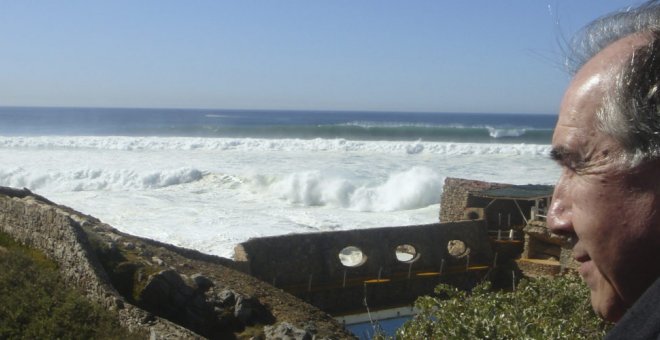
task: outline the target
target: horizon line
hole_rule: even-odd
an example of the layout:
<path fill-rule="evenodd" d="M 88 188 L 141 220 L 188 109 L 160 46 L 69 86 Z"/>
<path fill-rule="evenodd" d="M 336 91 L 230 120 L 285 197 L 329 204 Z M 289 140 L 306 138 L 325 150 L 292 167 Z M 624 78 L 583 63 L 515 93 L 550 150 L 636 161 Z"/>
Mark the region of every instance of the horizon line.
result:
<path fill-rule="evenodd" d="M 64 105 L 60 106 L 32 105 L 0 105 L 0 108 L 41 109 L 87 109 L 122 110 L 169 110 L 173 111 L 178 110 L 213 111 L 238 111 L 247 112 L 251 111 L 272 112 L 297 112 L 320 113 L 384 113 L 437 114 L 486 114 L 484 115 L 497 114 L 526 115 L 557 115 L 557 113 L 523 112 L 488 112 L 460 111 L 442 111 L 420 110 L 386 110 L 364 109 L 275 109 L 253 108 L 215 108 L 193 107 L 140 107 L 118 106 L 74 106 Z"/>

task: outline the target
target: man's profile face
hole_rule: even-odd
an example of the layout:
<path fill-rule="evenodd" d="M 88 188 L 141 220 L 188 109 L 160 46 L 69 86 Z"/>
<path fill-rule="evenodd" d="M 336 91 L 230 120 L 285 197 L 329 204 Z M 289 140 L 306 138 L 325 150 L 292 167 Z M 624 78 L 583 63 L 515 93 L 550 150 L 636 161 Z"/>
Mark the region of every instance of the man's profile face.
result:
<path fill-rule="evenodd" d="M 563 169 L 556 187 L 548 216 L 548 226 L 553 232 L 571 237 L 576 242 L 573 251 L 574 258 L 580 263 L 579 272 L 590 289 L 592 306 L 599 315 L 610 321 L 617 321 L 629 306 L 650 286 L 659 273 L 657 262 L 660 258 L 660 233 L 656 231 L 660 221 L 660 214 L 656 211 L 659 203 L 658 191 L 660 180 L 649 166 L 641 166 L 632 170 L 625 167 L 620 160 L 623 150 L 621 145 L 611 137 L 598 130 L 596 114 L 603 109 L 604 97 L 612 88 L 616 76 L 625 62 L 629 61 L 636 46 L 644 44 L 648 38 L 643 35 L 632 35 L 615 42 L 600 52 L 584 65 L 576 75 L 565 94 L 553 138 L 553 156 Z M 646 264 L 656 263 L 653 267 Z"/>

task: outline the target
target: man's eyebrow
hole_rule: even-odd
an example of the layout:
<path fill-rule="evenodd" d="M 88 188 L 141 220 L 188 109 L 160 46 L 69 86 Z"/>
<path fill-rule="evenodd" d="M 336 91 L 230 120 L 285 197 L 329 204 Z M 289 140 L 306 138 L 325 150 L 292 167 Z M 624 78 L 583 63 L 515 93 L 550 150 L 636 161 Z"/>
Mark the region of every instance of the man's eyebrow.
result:
<path fill-rule="evenodd" d="M 557 146 L 552 148 L 549 155 L 551 159 L 564 166 L 574 167 L 578 167 L 584 165 L 584 161 L 581 156 L 577 153 L 566 148 L 561 146 Z"/>
<path fill-rule="evenodd" d="M 553 147 L 549 153 L 549 157 L 553 160 L 559 163 L 563 163 L 564 162 L 569 158 L 570 158 L 570 153 L 566 148 L 558 146 L 559 147 Z"/>

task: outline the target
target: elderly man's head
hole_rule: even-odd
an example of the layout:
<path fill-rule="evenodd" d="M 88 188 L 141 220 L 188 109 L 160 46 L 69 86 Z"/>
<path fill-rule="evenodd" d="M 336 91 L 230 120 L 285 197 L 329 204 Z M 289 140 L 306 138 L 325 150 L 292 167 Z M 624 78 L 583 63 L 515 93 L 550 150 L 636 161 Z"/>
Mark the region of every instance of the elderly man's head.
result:
<path fill-rule="evenodd" d="M 597 20 L 585 29 L 577 41 L 573 61 L 577 63 L 575 75 L 562 101 L 558 123 L 554 133 L 552 157 L 562 166 L 562 175 L 556 187 L 548 218 L 548 225 L 554 233 L 566 235 L 575 241 L 574 258 L 581 263 L 579 271 L 590 289 L 592 304 L 597 313 L 609 320 L 616 321 L 660 275 L 660 92 L 660 4 L 650 2 L 639 8 L 619 13 Z"/>

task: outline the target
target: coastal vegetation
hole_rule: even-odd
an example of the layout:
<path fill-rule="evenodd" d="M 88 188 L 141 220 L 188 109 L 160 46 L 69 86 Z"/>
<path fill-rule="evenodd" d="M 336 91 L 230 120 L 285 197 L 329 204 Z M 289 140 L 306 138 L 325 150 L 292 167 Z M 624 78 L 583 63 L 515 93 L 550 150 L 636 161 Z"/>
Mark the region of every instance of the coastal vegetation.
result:
<path fill-rule="evenodd" d="M 527 278 L 520 281 L 515 290 L 493 290 L 490 283 L 486 281 L 480 284 L 470 292 L 461 291 L 452 286 L 441 284 L 435 290 L 437 296 L 427 296 L 419 298 L 414 306 L 421 312 L 397 331 L 396 339 L 598 339 L 602 338 L 612 325 L 601 321 L 592 310 L 589 300 L 589 290 L 577 275 L 568 274 L 552 278 Z"/>
<path fill-rule="evenodd" d="M 14 241 L 5 233 L 0 233 L 0 339 L 44 339 L 48 338 L 71 339 L 144 339 L 146 334 L 133 334 L 122 328 L 114 314 L 101 306 L 89 301 L 79 292 L 66 286 L 57 269 L 57 265 L 42 253 L 34 249 L 20 245 Z"/>

